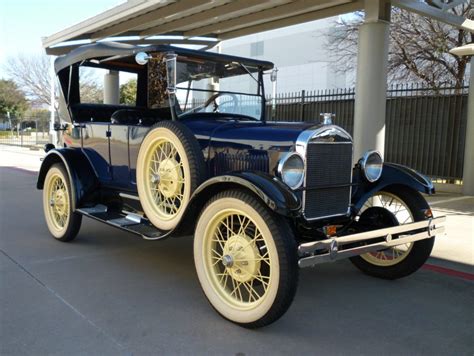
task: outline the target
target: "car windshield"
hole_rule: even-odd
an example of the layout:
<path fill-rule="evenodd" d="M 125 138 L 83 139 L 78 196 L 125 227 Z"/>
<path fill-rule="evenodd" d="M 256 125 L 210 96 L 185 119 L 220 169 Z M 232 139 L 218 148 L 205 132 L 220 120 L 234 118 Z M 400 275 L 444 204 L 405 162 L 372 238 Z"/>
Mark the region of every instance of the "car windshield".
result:
<path fill-rule="evenodd" d="M 232 114 L 255 120 L 261 120 L 263 99 L 259 76 L 258 68 L 245 65 L 239 62 L 214 62 L 193 58 L 178 57 L 176 74 L 177 84 L 176 96 L 181 110 L 181 116 L 199 112 Z"/>

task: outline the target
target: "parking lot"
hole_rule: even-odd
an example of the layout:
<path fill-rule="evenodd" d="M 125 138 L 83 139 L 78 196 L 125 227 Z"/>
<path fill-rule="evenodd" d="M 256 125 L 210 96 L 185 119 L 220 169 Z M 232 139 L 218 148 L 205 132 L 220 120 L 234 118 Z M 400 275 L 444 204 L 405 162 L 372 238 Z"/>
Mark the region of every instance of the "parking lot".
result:
<path fill-rule="evenodd" d="M 200 289 L 194 269 L 191 238 L 171 239 L 159 242 L 148 242 L 131 235 L 85 218 L 81 230 L 74 243 L 59 243 L 50 237 L 43 219 L 41 192 L 36 190 L 36 174 L 32 165 L 29 171 L 0 166 L 0 355 L 85 354 L 93 355 L 190 354 L 256 355 L 263 354 L 341 354 L 394 355 L 420 354 L 433 355 L 472 355 L 474 351 L 473 273 L 472 268 L 473 254 L 474 198 L 441 195 L 431 198 L 437 214 L 448 214 L 448 236 L 439 238 L 432 258 L 427 266 L 412 276 L 398 281 L 377 280 L 363 275 L 346 260 L 302 271 L 297 296 L 287 314 L 275 324 L 261 330 L 246 330 L 222 319 L 210 307 Z M 18 162 L 2 164 L 8 166 L 18 166 Z"/>

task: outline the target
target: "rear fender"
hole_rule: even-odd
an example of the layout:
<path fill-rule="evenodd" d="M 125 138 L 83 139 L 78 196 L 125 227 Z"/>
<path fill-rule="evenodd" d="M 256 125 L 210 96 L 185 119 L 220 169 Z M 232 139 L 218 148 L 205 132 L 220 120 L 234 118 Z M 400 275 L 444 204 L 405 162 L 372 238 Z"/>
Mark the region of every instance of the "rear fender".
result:
<path fill-rule="evenodd" d="M 62 148 L 58 149 L 51 149 L 44 158 L 39 173 L 37 183 L 37 189 L 43 189 L 46 175 L 50 167 L 54 164 L 59 163 L 63 164 L 67 172 L 69 180 L 74 188 L 71 193 L 72 197 L 72 207 L 73 211 L 78 207 L 79 207 L 85 198 L 98 187 L 99 183 L 96 175 L 88 159 L 80 149 L 70 148 Z"/>
<path fill-rule="evenodd" d="M 353 182 L 358 187 L 352 198 L 355 211 L 358 212 L 366 201 L 369 198 L 378 191 L 382 190 L 387 187 L 395 185 L 402 186 L 406 186 L 416 191 L 430 195 L 436 193 L 432 181 L 420 173 L 412 169 L 405 166 L 393 163 L 384 163 L 382 175 L 380 179 L 373 183 L 369 183 L 364 179 L 360 170 L 355 170 Z"/>

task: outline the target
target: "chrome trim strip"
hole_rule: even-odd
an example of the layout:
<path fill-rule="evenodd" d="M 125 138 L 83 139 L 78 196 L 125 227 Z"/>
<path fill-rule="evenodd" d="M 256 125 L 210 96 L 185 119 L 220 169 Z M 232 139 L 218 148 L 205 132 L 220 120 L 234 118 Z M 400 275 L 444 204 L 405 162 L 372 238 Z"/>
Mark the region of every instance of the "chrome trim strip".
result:
<path fill-rule="evenodd" d="M 141 216 L 137 214 L 132 213 L 128 213 L 125 217 L 125 219 L 129 220 L 137 224 L 140 224 L 142 221 L 142 216 Z"/>
<path fill-rule="evenodd" d="M 139 201 L 140 200 L 138 196 L 133 195 L 124 193 L 119 193 L 119 196 L 123 198 L 135 200 Z"/>
<path fill-rule="evenodd" d="M 321 125 L 311 129 L 301 132 L 296 141 L 295 151 L 302 156 L 304 163 L 304 172 L 303 187 L 307 187 L 307 148 L 309 144 L 354 144 L 350 134 L 342 128 L 336 125 Z M 307 221 L 312 221 L 335 217 L 346 216 L 350 216 L 351 207 L 350 207 L 352 192 L 352 185 L 349 190 L 348 208 L 346 213 L 337 214 L 312 218 L 307 218 L 305 214 L 306 196 L 306 191 L 302 191 L 302 211 L 301 211 L 303 218 Z M 334 133 L 347 140 L 348 141 L 336 142 L 311 142 L 311 140 L 321 137 L 324 133 L 329 132 Z M 353 168 L 351 164 L 350 168 L 351 172 L 350 183 L 352 183 L 353 175 Z M 353 161 L 354 152 L 354 148 L 352 145 L 351 162 Z"/>
<path fill-rule="evenodd" d="M 313 221 L 327 219 L 336 217 L 349 216 L 351 211 L 351 207 L 349 206 L 347 210 L 347 212 L 338 214 L 329 215 L 321 216 L 313 218 L 307 218 L 304 213 L 304 206 L 303 209 L 302 214 L 305 220 L 308 221 Z M 303 194 L 304 196 L 304 193 Z"/>
<path fill-rule="evenodd" d="M 441 234 L 445 232 L 445 227 L 440 224 L 446 221 L 446 217 L 440 217 L 413 223 L 361 233 L 301 244 L 298 248 L 298 255 L 303 256 L 298 263 L 301 268 L 306 267 L 313 266 L 317 264 L 336 260 L 376 251 L 429 238 Z M 384 242 L 378 242 L 367 245 L 344 249 L 340 249 L 345 245 L 351 243 L 368 241 L 375 238 L 385 238 Z M 401 233 L 406 233 L 396 239 L 392 239 L 392 235 Z M 421 227 L 427 230 L 413 234 L 409 233 L 420 229 Z"/>

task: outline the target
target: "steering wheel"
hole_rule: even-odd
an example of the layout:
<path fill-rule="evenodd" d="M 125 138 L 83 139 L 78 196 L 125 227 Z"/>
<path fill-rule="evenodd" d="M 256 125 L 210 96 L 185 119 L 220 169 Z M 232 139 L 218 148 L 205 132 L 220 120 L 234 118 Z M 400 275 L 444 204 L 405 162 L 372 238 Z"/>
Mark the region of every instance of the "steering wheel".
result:
<path fill-rule="evenodd" d="M 213 111 L 218 113 L 219 107 L 219 106 L 223 106 L 231 102 L 231 106 L 229 107 L 229 111 L 234 113 L 237 109 L 239 104 L 239 100 L 237 96 L 235 94 L 229 93 L 223 93 L 217 92 L 219 93 L 214 94 L 206 101 L 202 107 L 204 109 L 205 109 L 212 103 L 214 103 L 214 107 Z M 220 103 L 219 105 L 216 100 L 216 98 L 223 96 L 229 96 L 231 99 Z"/>

